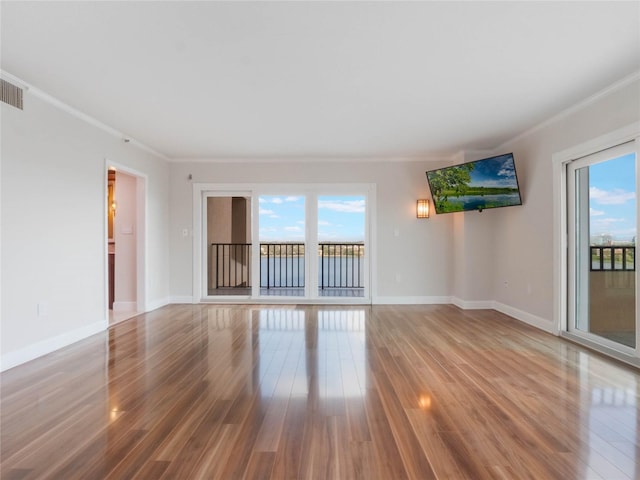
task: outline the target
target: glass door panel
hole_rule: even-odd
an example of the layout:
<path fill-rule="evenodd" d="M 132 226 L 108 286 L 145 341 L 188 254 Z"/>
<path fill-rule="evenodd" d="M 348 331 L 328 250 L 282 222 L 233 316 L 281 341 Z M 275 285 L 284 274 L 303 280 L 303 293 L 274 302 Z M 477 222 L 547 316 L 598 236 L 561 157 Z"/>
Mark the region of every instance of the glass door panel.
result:
<path fill-rule="evenodd" d="M 570 248 L 570 322 L 569 329 L 593 336 L 599 343 L 636 348 L 636 293 L 635 250 L 637 226 L 636 201 L 636 154 L 623 146 L 578 160 L 569 166 Z"/>
<path fill-rule="evenodd" d="M 365 226 L 366 196 L 332 195 L 334 196 L 318 196 L 317 205 L 318 257 L 318 296 L 365 297 Z"/>
<path fill-rule="evenodd" d="M 269 195 L 259 195 L 259 203 L 260 295 L 269 296 L 284 296 L 305 297 L 305 196 Z"/>
<path fill-rule="evenodd" d="M 212 296 L 239 295 L 248 296 L 251 292 L 251 198 L 239 196 L 208 196 L 205 205 L 206 213 L 207 269 L 207 295 Z"/>

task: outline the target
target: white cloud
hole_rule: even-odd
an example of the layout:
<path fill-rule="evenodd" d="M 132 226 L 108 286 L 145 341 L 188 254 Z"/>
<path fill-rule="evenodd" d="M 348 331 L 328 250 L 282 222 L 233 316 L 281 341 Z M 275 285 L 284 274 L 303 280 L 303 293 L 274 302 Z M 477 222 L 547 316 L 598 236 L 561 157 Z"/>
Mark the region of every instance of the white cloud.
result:
<path fill-rule="evenodd" d="M 599 216 L 604 215 L 605 212 L 601 210 L 597 210 L 592 208 L 590 208 L 590 216 Z"/>
<path fill-rule="evenodd" d="M 597 218 L 592 221 L 590 226 L 592 232 L 608 231 L 616 224 L 626 222 L 626 219 L 622 218 Z"/>
<path fill-rule="evenodd" d="M 339 212 L 350 213 L 365 213 L 365 200 L 357 200 L 353 201 L 318 201 L 318 208 L 323 208 Z"/>
<path fill-rule="evenodd" d="M 286 203 L 287 202 L 294 202 L 298 201 L 298 197 L 294 196 L 289 196 L 285 198 Z"/>
<path fill-rule="evenodd" d="M 259 197 L 259 203 L 267 203 L 267 200 L 262 197 Z"/>
<path fill-rule="evenodd" d="M 514 178 L 515 176 L 515 171 L 511 168 L 503 168 L 496 174 L 499 176 Z"/>
<path fill-rule="evenodd" d="M 259 214 L 262 215 L 272 215 L 276 213 L 272 210 L 260 208 L 259 210 Z"/>
<path fill-rule="evenodd" d="M 282 204 L 283 202 L 282 198 L 276 197 L 271 200 L 271 203 L 276 204 Z"/>
<path fill-rule="evenodd" d="M 589 197 L 597 203 L 605 205 L 617 205 L 626 203 L 627 201 L 634 200 L 636 196 L 635 192 L 630 192 L 620 189 L 614 189 L 610 191 L 600 189 L 596 187 L 590 187 L 589 192 Z"/>
<path fill-rule="evenodd" d="M 268 217 L 275 219 L 281 218 L 278 215 L 274 214 L 273 214 Z"/>
<path fill-rule="evenodd" d="M 319 226 L 330 226 L 331 224 L 330 222 L 322 220 L 319 220 L 318 223 Z"/>
<path fill-rule="evenodd" d="M 300 220 L 296 222 L 297 224 L 304 225 L 305 223 L 305 221 L 304 220 Z"/>
<path fill-rule="evenodd" d="M 286 226 L 288 227 L 284 227 L 284 230 L 288 232 L 300 232 L 302 231 L 301 227 L 297 226 Z"/>

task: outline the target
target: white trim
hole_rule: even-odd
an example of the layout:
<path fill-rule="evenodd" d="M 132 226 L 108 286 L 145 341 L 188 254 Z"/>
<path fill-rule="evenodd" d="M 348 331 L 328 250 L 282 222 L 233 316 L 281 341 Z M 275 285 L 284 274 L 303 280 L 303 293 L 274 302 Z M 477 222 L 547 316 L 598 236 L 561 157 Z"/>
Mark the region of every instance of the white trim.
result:
<path fill-rule="evenodd" d="M 133 311 L 146 312 L 148 308 L 149 277 L 147 272 L 148 260 L 148 194 L 147 190 L 148 180 L 147 174 L 121 164 L 110 161 L 109 158 L 105 157 L 105 176 L 108 169 L 112 168 L 120 172 L 134 177 L 136 181 L 136 230 L 137 234 L 136 243 L 136 297 L 137 304 Z M 108 220 L 106 219 L 108 208 L 106 195 L 102 195 L 105 200 L 105 208 L 103 209 L 105 220 L 105 225 Z M 104 236 L 106 249 L 108 247 L 107 231 L 105 226 Z M 108 269 L 105 273 L 105 282 L 108 290 Z M 108 293 L 106 299 L 107 308 L 108 310 Z M 106 177 L 104 183 L 106 190 Z M 105 257 L 108 255 L 105 250 Z"/>
<path fill-rule="evenodd" d="M 151 300 L 147 303 L 147 307 L 146 312 L 149 312 L 173 303 L 170 297 L 167 297 L 159 299 Z M 192 303 L 191 298 L 190 296 L 189 298 L 189 302 L 186 303 Z"/>
<path fill-rule="evenodd" d="M 7 353 L 2 355 L 0 362 L 0 371 L 4 371 L 60 349 L 98 333 L 105 331 L 108 327 L 108 321 L 103 320 L 62 334 L 30 345 L 21 349 Z"/>
<path fill-rule="evenodd" d="M 639 358 L 601 344 L 595 342 L 585 337 L 568 332 L 564 331 L 558 333 L 560 337 L 572 342 L 603 353 L 613 358 L 633 366 L 636 367 L 640 367 L 640 360 Z"/>
<path fill-rule="evenodd" d="M 504 149 L 509 145 L 565 118 L 589 106 L 607 96 L 631 84 L 636 81 L 640 80 L 640 71 L 637 71 L 616 82 L 570 107 L 519 134 L 497 146 L 493 151 L 498 151 Z"/>
<path fill-rule="evenodd" d="M 375 296 L 373 299 L 372 304 L 377 305 L 416 305 L 439 304 L 452 304 L 451 297 L 447 296 Z"/>
<path fill-rule="evenodd" d="M 201 158 L 172 158 L 167 161 L 173 163 L 201 163 L 224 164 L 255 163 L 261 164 L 304 163 L 350 162 L 389 162 L 393 163 L 438 162 L 453 162 L 458 154 L 447 153 L 445 154 L 439 154 L 410 157 L 369 157 L 365 156 L 359 157 L 241 157 L 235 158 L 223 157 Z"/>
<path fill-rule="evenodd" d="M 559 152 L 552 154 L 553 218 L 553 253 L 554 269 L 553 284 L 554 298 L 553 302 L 554 314 L 552 329 L 556 332 L 562 332 L 567 330 L 567 296 L 568 278 L 567 257 L 567 216 L 566 165 L 572 161 L 607 149 L 640 138 L 640 122 L 635 122 L 631 124 Z"/>
<path fill-rule="evenodd" d="M 489 300 L 479 301 L 469 301 L 461 299 L 457 297 L 451 297 L 451 303 L 456 306 L 464 310 L 481 309 L 494 309 L 494 301 Z"/>
<path fill-rule="evenodd" d="M 320 304 L 326 303 L 355 304 L 370 304 L 374 289 L 372 278 L 372 263 L 374 263 L 376 248 L 374 231 L 375 227 L 376 187 L 375 183 L 347 183 L 343 184 L 325 183 L 268 183 L 222 184 L 193 182 L 192 189 L 193 254 L 192 259 L 192 303 L 225 303 L 229 302 L 240 303 L 271 303 L 277 300 L 283 303 Z M 316 223 L 317 218 L 309 218 L 309 210 L 319 195 L 364 195 L 367 202 L 365 224 L 365 257 L 365 297 L 335 297 L 331 300 L 327 297 L 319 296 L 309 290 L 311 282 L 307 279 L 305 297 L 275 297 L 259 296 L 259 272 L 253 268 L 252 279 L 253 288 L 252 292 L 253 298 L 224 298 L 206 295 L 206 277 L 203 270 L 203 261 L 206 245 L 205 231 L 206 221 L 206 211 L 203 200 L 205 196 L 250 196 L 252 200 L 252 244 L 259 244 L 258 212 L 259 208 L 258 198 L 262 195 L 298 195 L 305 196 L 306 220 L 306 237 L 308 241 L 310 230 L 310 222 Z M 310 257 L 305 257 L 305 271 L 307 276 L 313 273 L 309 265 Z M 252 264 L 258 263 L 258 249 L 253 249 Z"/>
<path fill-rule="evenodd" d="M 3 70 L 0 70 L 0 78 L 2 78 L 6 81 L 7 81 L 24 90 L 29 90 L 30 86 L 23 81 L 17 77 Z"/>
<path fill-rule="evenodd" d="M 31 85 L 6 71 L 0 69 L 0 77 L 4 78 L 8 81 L 24 89 L 34 96 L 47 103 L 78 119 L 128 143 L 134 146 L 166 161 L 170 161 L 170 158 L 135 139 L 112 127 L 107 125 L 93 117 L 65 103 L 59 99 Z"/>
<path fill-rule="evenodd" d="M 558 330 L 554 328 L 554 322 L 513 307 L 499 302 L 493 302 L 493 309 L 508 316 L 539 329 L 558 336 Z"/>
<path fill-rule="evenodd" d="M 190 296 L 171 296 L 169 299 L 168 304 L 190 304 L 199 303 L 195 301 L 194 297 Z"/>

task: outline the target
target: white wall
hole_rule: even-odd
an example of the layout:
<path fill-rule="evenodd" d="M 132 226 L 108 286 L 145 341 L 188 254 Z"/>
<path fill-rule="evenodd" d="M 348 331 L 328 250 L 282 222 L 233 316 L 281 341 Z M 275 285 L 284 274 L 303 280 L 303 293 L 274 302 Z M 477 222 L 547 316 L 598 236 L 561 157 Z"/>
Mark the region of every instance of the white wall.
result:
<path fill-rule="evenodd" d="M 554 287 L 551 154 L 640 120 L 640 85 L 637 80 L 497 149 L 495 153 L 514 152 L 525 205 L 490 211 L 433 216 L 427 220 L 415 219 L 415 199 L 429 197 L 425 171 L 450 162 L 386 161 L 304 161 L 300 164 L 281 162 L 176 163 L 170 164 L 76 118 L 26 92 L 24 112 L 2 104 L 1 253 L 1 329 L 2 369 L 84 337 L 106 327 L 105 157 L 147 175 L 147 294 L 149 308 L 159 307 L 170 300 L 192 299 L 192 237 L 182 235 L 182 229 L 192 229 L 192 183 L 377 183 L 377 229 L 373 232 L 377 245 L 377 289 L 374 300 L 385 302 L 443 301 L 452 296 L 471 307 L 489 301 L 501 309 L 550 330 L 553 311 Z"/>
<path fill-rule="evenodd" d="M 636 80 L 631 83 L 606 95 L 599 96 L 571 113 L 558 118 L 544 126 L 500 147 L 500 152 L 514 151 L 524 206 L 501 209 L 493 224 L 495 252 L 492 263 L 492 299 L 498 303 L 498 308 L 517 316 L 526 317 L 543 328 L 554 331 L 556 326 L 552 325 L 554 295 L 560 295 L 559 286 L 554 284 L 553 244 L 555 232 L 553 226 L 552 160 L 553 154 L 631 124 L 640 120 L 640 81 Z M 509 287 L 503 287 L 506 280 Z"/>
<path fill-rule="evenodd" d="M 166 303 L 169 297 L 168 186 L 168 167 L 165 161 L 78 119 L 26 91 L 24 112 L 2 103 L 1 148 L 2 169 L 1 188 L 1 334 L 2 370 L 18 364 L 105 328 L 107 324 L 105 188 L 106 178 L 105 157 L 148 175 L 147 195 L 148 201 L 148 296 L 151 307 Z"/>
<path fill-rule="evenodd" d="M 181 237 L 182 228 L 192 228 L 191 184 L 187 175 L 193 174 L 193 182 L 206 183 L 298 183 L 365 182 L 377 184 L 377 262 L 378 268 L 376 301 L 416 302 L 450 298 L 462 307 L 474 308 L 491 306 L 550 331 L 554 330 L 552 323 L 554 294 L 558 294 L 553 283 L 553 212 L 551 158 L 553 153 L 640 120 L 640 84 L 637 80 L 597 96 L 490 152 L 461 153 L 455 161 L 468 161 L 494 154 L 514 152 L 524 205 L 516 207 L 442 215 L 419 221 L 415 219 L 415 199 L 429 196 L 424 171 L 452 162 L 375 161 L 371 163 L 347 159 L 341 162 L 306 161 L 301 164 L 253 162 L 225 163 L 177 163 L 171 165 L 171 291 L 174 298 L 191 299 L 191 237 Z M 395 282 L 396 272 L 402 276 L 402 282 Z M 400 233 L 399 238 L 392 235 L 396 227 Z"/>
<path fill-rule="evenodd" d="M 192 229 L 192 182 L 207 183 L 377 183 L 377 231 L 373 232 L 377 243 L 377 292 L 373 292 L 380 302 L 428 302 L 451 294 L 451 256 L 452 216 L 433 216 L 426 220 L 415 219 L 415 207 L 417 198 L 429 198 L 426 170 L 443 165 L 447 162 L 392 161 L 359 161 L 346 159 L 342 161 L 304 161 L 300 164 L 288 163 L 245 162 L 213 163 L 171 163 L 171 292 L 174 300 L 189 301 L 192 296 L 192 238 L 181 236 L 184 228 Z M 400 275 L 400 282 L 396 282 L 396 274 Z M 187 180 L 190 173 L 193 177 L 192 181 Z M 399 236 L 393 236 L 397 228 Z"/>

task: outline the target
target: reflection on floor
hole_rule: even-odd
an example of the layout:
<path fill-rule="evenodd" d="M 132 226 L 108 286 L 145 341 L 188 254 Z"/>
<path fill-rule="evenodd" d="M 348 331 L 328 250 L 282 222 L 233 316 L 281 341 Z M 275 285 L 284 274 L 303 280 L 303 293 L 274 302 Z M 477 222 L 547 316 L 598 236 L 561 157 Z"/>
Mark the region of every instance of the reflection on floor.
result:
<path fill-rule="evenodd" d="M 595 331 L 591 333 L 629 347 L 634 348 L 636 340 L 635 336 L 635 332 L 595 332 Z"/>
<path fill-rule="evenodd" d="M 319 289 L 319 297 L 364 297 L 364 288 L 326 288 L 324 289 Z M 305 293 L 305 288 L 292 288 L 278 287 L 276 288 L 260 288 L 260 295 L 265 296 L 290 296 L 303 297 Z M 230 288 L 220 287 L 216 289 L 209 289 L 208 294 L 211 296 L 251 296 L 251 288 L 240 287 Z"/>
<path fill-rule="evenodd" d="M 142 313 L 143 312 L 131 311 L 117 311 L 109 310 L 109 325 L 111 326 L 134 317 Z"/>
<path fill-rule="evenodd" d="M 1 456 L 0 478 L 125 479 L 391 479 L 640 479 L 639 371 L 491 310 L 463 310 L 451 305 L 411 305 L 338 306 L 339 305 L 170 305 L 136 317 L 51 354 L 6 371 L 0 375 Z"/>

